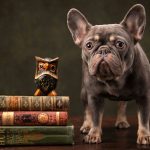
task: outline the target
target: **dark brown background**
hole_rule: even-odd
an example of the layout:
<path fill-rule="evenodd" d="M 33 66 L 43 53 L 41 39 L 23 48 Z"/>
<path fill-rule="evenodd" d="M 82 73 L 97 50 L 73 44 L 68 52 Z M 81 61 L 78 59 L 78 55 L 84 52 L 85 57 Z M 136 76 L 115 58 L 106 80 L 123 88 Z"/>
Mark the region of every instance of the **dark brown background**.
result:
<path fill-rule="evenodd" d="M 93 24 L 101 24 L 116 23 L 120 22 L 129 8 L 134 4 L 141 3 L 145 6 L 147 14 L 147 26 L 144 38 L 141 43 L 149 58 L 150 58 L 150 53 L 149 49 L 150 45 L 150 0 L 81 0 L 15 0 L 0 0 L 0 95 L 33 95 L 35 88 L 34 82 L 35 62 L 34 56 L 49 57 L 53 57 L 60 56 L 59 69 L 59 82 L 57 90 L 60 95 L 69 95 L 71 99 L 71 107 L 70 111 L 71 115 L 78 115 L 82 113 L 82 106 L 80 100 L 81 71 L 81 52 L 79 48 L 74 45 L 66 24 L 66 14 L 70 8 L 75 7 L 85 14 L 89 21 Z M 116 103 L 106 101 L 106 115 L 112 115 L 116 114 Z M 135 113 L 135 102 L 130 102 L 128 114 Z"/>

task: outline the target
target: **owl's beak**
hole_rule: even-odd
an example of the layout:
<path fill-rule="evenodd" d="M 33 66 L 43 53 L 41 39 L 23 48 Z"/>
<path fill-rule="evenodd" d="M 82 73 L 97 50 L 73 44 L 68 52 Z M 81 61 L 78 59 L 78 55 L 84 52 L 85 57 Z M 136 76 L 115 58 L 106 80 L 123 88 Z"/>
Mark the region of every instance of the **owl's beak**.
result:
<path fill-rule="evenodd" d="M 43 67 L 44 67 L 45 70 L 48 70 L 49 66 L 48 62 L 47 64 L 46 62 Z"/>

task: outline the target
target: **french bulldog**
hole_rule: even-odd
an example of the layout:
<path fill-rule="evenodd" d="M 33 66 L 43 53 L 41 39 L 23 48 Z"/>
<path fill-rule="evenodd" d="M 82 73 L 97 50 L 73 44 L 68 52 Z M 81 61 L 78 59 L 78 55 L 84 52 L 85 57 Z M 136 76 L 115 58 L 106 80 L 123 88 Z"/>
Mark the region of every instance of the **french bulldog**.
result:
<path fill-rule="evenodd" d="M 143 36 L 146 23 L 146 17 L 145 8 L 141 4 L 137 4 L 131 7 L 121 22 L 117 24 L 91 25 L 84 16 L 81 12 L 74 8 L 70 9 L 67 15 L 67 24 L 72 36 L 75 43 L 77 45 L 82 49 L 82 58 L 83 78 L 82 83 L 81 98 L 84 104 L 85 108 L 85 115 L 83 124 L 80 129 L 82 133 L 87 133 L 84 137 L 84 142 L 89 143 L 98 143 L 102 142 L 101 135 L 102 137 L 102 118 L 104 109 L 104 105 L 105 99 L 115 100 L 119 102 L 119 109 L 117 118 L 115 126 L 119 128 L 128 128 L 129 126 L 126 115 L 126 111 L 127 101 L 132 100 L 132 99 L 136 100 L 138 111 L 138 120 L 137 143 L 140 144 L 150 144 L 150 133 L 149 129 L 150 113 L 150 68 L 149 61 L 145 53 L 139 43 Z"/>

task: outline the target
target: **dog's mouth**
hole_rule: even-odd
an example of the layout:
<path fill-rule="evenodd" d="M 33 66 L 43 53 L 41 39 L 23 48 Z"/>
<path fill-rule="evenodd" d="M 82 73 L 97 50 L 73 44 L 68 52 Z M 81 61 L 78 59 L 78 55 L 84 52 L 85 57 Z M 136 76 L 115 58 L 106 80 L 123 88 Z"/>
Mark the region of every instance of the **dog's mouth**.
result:
<path fill-rule="evenodd" d="M 110 67 L 107 62 L 103 59 L 102 58 L 102 62 L 101 60 L 98 66 L 97 71 L 97 72 L 96 76 L 99 77 L 101 78 L 99 79 L 105 80 L 109 80 L 113 78 L 114 78 L 114 76 L 113 72 L 112 72 Z"/>
<path fill-rule="evenodd" d="M 89 63 L 89 71 L 90 75 L 95 76 L 100 80 L 110 80 L 115 79 L 115 78 L 120 76 L 121 75 L 123 71 L 122 66 L 122 64 L 120 60 L 116 55 L 112 54 L 110 54 L 106 57 L 102 57 L 101 55 L 97 54 L 95 55 L 94 55 L 91 59 Z"/>

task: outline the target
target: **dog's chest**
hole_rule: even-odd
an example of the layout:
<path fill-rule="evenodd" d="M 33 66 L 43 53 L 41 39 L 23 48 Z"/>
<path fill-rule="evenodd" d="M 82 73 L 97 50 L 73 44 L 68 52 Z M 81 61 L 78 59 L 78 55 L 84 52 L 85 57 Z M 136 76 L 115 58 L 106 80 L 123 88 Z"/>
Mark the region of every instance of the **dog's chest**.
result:
<path fill-rule="evenodd" d="M 134 93 L 132 90 L 132 89 L 122 85 L 123 84 L 116 84 L 112 83 L 114 84 L 106 84 L 104 90 L 101 95 L 102 96 L 111 100 L 115 100 L 120 101 L 120 100 L 122 101 L 126 101 L 131 100 L 134 96 L 133 97 Z"/>

